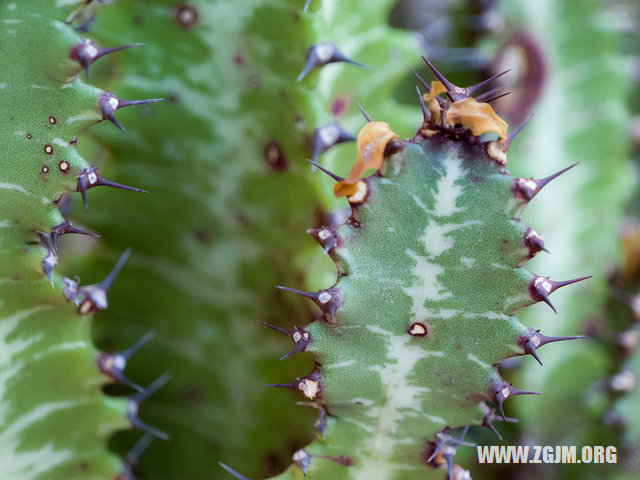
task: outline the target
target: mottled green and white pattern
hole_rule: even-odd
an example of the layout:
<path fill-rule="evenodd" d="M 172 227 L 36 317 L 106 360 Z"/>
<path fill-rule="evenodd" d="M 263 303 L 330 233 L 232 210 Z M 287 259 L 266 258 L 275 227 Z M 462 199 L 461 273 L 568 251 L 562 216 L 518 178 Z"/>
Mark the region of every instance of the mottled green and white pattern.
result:
<path fill-rule="evenodd" d="M 423 464 L 428 443 L 444 426 L 481 425 L 488 409 L 484 403 L 502 383 L 494 364 L 523 352 L 516 339 L 527 331 L 513 313 L 532 302 L 527 289 L 534 276 L 519 266 L 529 255 L 522 242 L 527 226 L 513 218 L 520 207 L 511 190 L 514 178 L 485 154 L 484 145 L 471 146 L 437 137 L 428 140 L 404 142 L 404 150 L 386 160 L 382 175 L 369 176 L 370 198 L 353 212 L 357 223 L 345 224 L 337 230 L 343 242 L 335 251 L 340 265 L 348 274 L 339 278 L 336 287 L 342 302 L 331 322 L 317 322 L 307 327 L 314 340 L 306 350 L 315 352 L 322 376 L 322 390 L 318 401 L 325 404 L 331 416 L 325 437 L 304 449 L 312 458 L 306 478 L 386 479 L 442 478 L 444 472 Z M 408 331 L 415 321 L 426 326 L 427 336 L 411 336 Z M 300 478 L 300 467 L 293 466 L 280 479 Z M 337 457 L 350 459 L 351 467 L 337 461 Z"/>
<path fill-rule="evenodd" d="M 0 212 L 0 470 L 2 478 L 14 480 L 103 479 L 114 477 L 120 470 L 120 460 L 106 449 L 107 439 L 114 431 L 127 427 L 123 400 L 105 398 L 100 387 L 106 380 L 97 370 L 94 360 L 95 350 L 90 339 L 90 319 L 79 317 L 63 299 L 60 276 L 54 275 L 54 290 L 43 273 L 41 264 L 45 250 L 39 246 L 36 231 L 46 232 L 64 221 L 55 204 L 62 194 L 76 190 L 76 173 L 88 165 L 70 142 L 76 139 L 81 130 L 99 121 L 97 99 L 101 91 L 77 78 L 80 67 L 69 59 L 70 48 L 81 41 L 79 35 L 64 23 L 84 1 L 38 0 L 7 0 L 0 3 Z"/>

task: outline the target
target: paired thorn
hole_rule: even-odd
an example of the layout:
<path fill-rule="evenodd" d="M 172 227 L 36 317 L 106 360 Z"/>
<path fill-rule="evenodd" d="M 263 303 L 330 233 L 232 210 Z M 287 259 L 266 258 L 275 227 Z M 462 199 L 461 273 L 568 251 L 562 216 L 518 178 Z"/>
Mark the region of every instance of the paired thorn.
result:
<path fill-rule="evenodd" d="M 132 395 L 127 398 L 127 417 L 132 425 L 133 426 L 140 429 L 153 436 L 165 440 L 169 440 L 170 436 L 166 433 L 147 424 L 138 418 L 139 406 L 150 396 L 155 393 L 167 383 L 171 379 L 172 375 L 168 372 L 167 372 L 159 377 L 146 387 L 143 392 Z"/>
<path fill-rule="evenodd" d="M 506 399 L 518 395 L 540 395 L 540 392 L 530 391 L 517 389 L 507 382 L 504 381 L 496 387 L 493 392 L 493 401 L 495 402 L 499 409 L 502 418 L 506 423 L 507 419 L 504 413 L 503 404 Z"/>
<path fill-rule="evenodd" d="M 360 103 L 356 101 L 356 103 L 360 111 L 365 118 L 369 123 L 373 121 L 372 120 L 371 118 L 366 112 Z"/>
<path fill-rule="evenodd" d="M 312 144 L 313 157 L 313 161 L 317 162 L 318 157 L 335 145 L 346 142 L 355 141 L 355 137 L 345 130 L 337 123 L 332 123 L 317 128 L 314 132 Z"/>
<path fill-rule="evenodd" d="M 344 178 L 319 165 L 314 161 L 307 159 L 308 162 L 316 168 L 318 169 L 329 176 L 337 182 L 345 181 L 344 180 Z"/>
<path fill-rule="evenodd" d="M 155 332 L 151 331 L 142 337 L 126 350 L 120 352 L 110 353 L 98 353 L 96 357 L 96 362 L 101 373 L 111 378 L 115 381 L 143 393 L 144 389 L 141 386 L 133 382 L 126 377 L 124 373 L 128 360 L 139 350 L 148 343 L 155 338 Z"/>
<path fill-rule="evenodd" d="M 586 276 L 564 281 L 558 282 L 554 281 L 547 277 L 535 276 L 530 283 L 529 289 L 531 298 L 536 302 L 543 301 L 557 314 L 556 310 L 549 298 L 549 295 L 558 289 L 568 285 L 573 284 L 593 277 L 591 276 Z"/>
<path fill-rule="evenodd" d="M 82 198 L 85 211 L 88 211 L 88 207 L 86 191 L 97 186 L 104 186 L 142 193 L 148 193 L 147 191 L 110 181 L 101 176 L 97 167 L 87 167 L 89 168 L 84 168 L 78 173 L 76 191 L 81 193 Z"/>
<path fill-rule="evenodd" d="M 341 303 L 341 300 L 337 289 L 333 287 L 329 289 L 323 290 L 316 292 L 307 292 L 282 286 L 276 286 L 276 288 L 298 294 L 310 299 L 327 315 L 331 318 L 339 307 Z"/>
<path fill-rule="evenodd" d="M 460 87 L 458 87 L 446 79 L 436 68 L 432 63 L 423 56 L 420 56 L 423 60 L 432 71 L 440 82 L 445 86 L 447 95 L 451 101 L 455 101 L 454 94 L 457 93 L 462 93 Z"/>
<path fill-rule="evenodd" d="M 219 465 L 226 471 L 231 475 L 238 480 L 250 480 L 246 477 L 242 475 L 224 463 L 222 462 L 218 462 Z"/>
<path fill-rule="evenodd" d="M 447 428 L 440 432 L 436 433 L 436 441 L 434 445 L 434 450 L 431 455 L 427 460 L 427 464 L 433 461 L 441 454 L 442 458 L 435 463 L 438 465 L 442 464 L 442 459 L 443 459 L 447 466 L 447 480 L 453 480 L 456 467 L 453 461 L 456 452 L 460 445 L 473 446 L 477 445 L 474 443 L 464 441 L 464 438 L 468 432 L 470 426 L 465 426 L 462 430 L 460 437 L 454 437 L 449 434 L 449 429 Z"/>
<path fill-rule="evenodd" d="M 302 392 L 304 396 L 312 400 L 321 397 L 322 393 L 322 380 L 320 374 L 315 370 L 306 376 L 298 379 L 294 382 L 286 383 L 266 384 L 267 387 L 282 388 L 286 388 Z"/>
<path fill-rule="evenodd" d="M 502 435 L 498 431 L 493 424 L 494 421 L 504 421 L 510 423 L 516 423 L 518 420 L 514 418 L 506 417 L 504 418 L 500 416 L 496 415 L 494 410 L 486 405 L 486 413 L 482 425 L 490 429 L 499 439 L 501 442 L 503 439 Z"/>
<path fill-rule="evenodd" d="M 524 353 L 532 355 L 540 365 L 543 365 L 537 353 L 537 349 L 549 343 L 587 338 L 589 337 L 583 335 L 577 336 L 546 336 L 540 333 L 540 330 L 529 329 L 528 333 L 518 338 L 518 344 L 522 346 Z"/>
<path fill-rule="evenodd" d="M 313 238 L 322 246 L 325 255 L 329 253 L 332 250 L 338 247 L 341 243 L 341 237 L 339 236 L 337 227 L 324 227 L 316 229 L 308 229 L 307 233 L 313 236 Z"/>
<path fill-rule="evenodd" d="M 526 125 L 530 122 L 534 115 L 532 112 L 529 116 L 507 135 L 507 139 L 503 143 L 501 148 L 506 152 L 510 146 L 514 138 L 523 130 Z M 565 171 L 575 166 L 575 164 L 570 167 L 564 170 Z M 564 172 L 561 170 L 556 176 Z"/>
<path fill-rule="evenodd" d="M 85 71 L 88 78 L 89 76 L 89 66 L 98 59 L 108 54 L 134 47 L 142 46 L 144 43 L 136 43 L 117 47 L 105 48 L 100 47 L 93 42 L 85 38 L 81 43 L 77 44 L 71 48 L 70 54 L 70 58 L 78 62 Z"/>
<path fill-rule="evenodd" d="M 465 88 L 467 95 L 469 95 L 501 77 L 507 73 L 511 71 L 511 69 L 507 69 L 489 78 L 471 86 Z"/>
<path fill-rule="evenodd" d="M 529 258 L 531 258 L 541 251 L 549 252 L 546 248 L 543 239 L 536 231 L 529 227 L 526 231 L 524 237 L 524 245 L 528 248 L 529 252 Z"/>
<path fill-rule="evenodd" d="M 107 292 L 116 277 L 131 254 L 131 250 L 129 247 L 122 255 L 112 270 L 103 281 L 97 284 L 84 287 L 80 286 L 79 279 L 74 280 L 64 277 L 64 285 L 63 294 L 66 301 L 74 303 L 77 307 L 77 312 L 82 315 L 95 313 L 108 307 L 107 296 Z"/>
<path fill-rule="evenodd" d="M 312 342 L 312 338 L 309 332 L 305 329 L 301 327 L 295 327 L 291 330 L 287 330 L 267 323 L 259 321 L 260 324 L 267 327 L 291 337 L 295 345 L 293 349 L 280 358 L 281 361 L 296 353 L 305 351 L 307 346 Z"/>
<path fill-rule="evenodd" d="M 111 121 L 114 125 L 122 131 L 125 130 L 115 118 L 114 114 L 116 110 L 129 106 L 155 103 L 164 100 L 163 98 L 148 99 L 142 100 L 124 100 L 119 98 L 114 94 L 110 92 L 104 92 L 99 98 L 98 104 L 102 115 L 102 119 Z"/>
<path fill-rule="evenodd" d="M 52 228 L 50 234 L 54 249 L 57 248 L 58 240 L 61 236 L 68 234 L 76 234 L 95 237 L 99 238 L 100 235 L 78 228 L 74 226 L 69 222 L 64 222 Z"/>
<path fill-rule="evenodd" d="M 562 174 L 576 166 L 580 162 L 577 162 L 547 177 L 538 180 L 531 178 L 515 178 L 514 184 L 512 189 L 515 195 L 522 198 L 527 202 L 531 200 L 550 182 Z"/>
<path fill-rule="evenodd" d="M 306 76 L 313 68 L 322 67 L 328 64 L 340 62 L 351 64 L 364 69 L 373 70 L 373 68 L 369 66 L 353 60 L 344 55 L 333 42 L 325 42 L 312 45 L 308 50 L 306 55 L 305 66 L 297 78 L 297 82 L 303 80 Z"/>

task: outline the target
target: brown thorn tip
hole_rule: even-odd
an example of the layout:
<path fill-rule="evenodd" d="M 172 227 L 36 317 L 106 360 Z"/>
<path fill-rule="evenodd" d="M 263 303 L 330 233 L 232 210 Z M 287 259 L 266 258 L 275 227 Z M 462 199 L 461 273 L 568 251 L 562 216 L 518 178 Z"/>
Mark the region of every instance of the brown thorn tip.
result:
<path fill-rule="evenodd" d="M 337 182 L 343 181 L 344 179 L 345 178 L 341 177 L 325 168 L 321 166 L 312 160 L 306 159 L 308 162 L 326 174 L 332 178 Z"/>
<path fill-rule="evenodd" d="M 366 112 L 360 103 L 356 101 L 356 103 L 360 111 L 367 121 L 367 122 L 371 122 L 372 120 L 368 114 Z"/>

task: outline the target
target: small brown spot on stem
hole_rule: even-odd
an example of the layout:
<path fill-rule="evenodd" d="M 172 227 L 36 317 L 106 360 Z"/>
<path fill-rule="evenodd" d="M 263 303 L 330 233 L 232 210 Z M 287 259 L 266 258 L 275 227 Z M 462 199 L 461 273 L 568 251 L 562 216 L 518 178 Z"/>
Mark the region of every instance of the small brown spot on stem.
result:
<path fill-rule="evenodd" d="M 282 171 L 288 169 L 288 163 L 287 159 L 279 145 L 276 142 L 272 141 L 265 146 L 264 151 L 264 159 L 268 166 L 273 170 L 278 171 Z"/>
<path fill-rule="evenodd" d="M 44 152 L 49 155 L 51 155 L 53 152 L 53 147 L 51 145 L 47 144 L 44 148 Z"/>
<path fill-rule="evenodd" d="M 52 126 L 53 125 L 57 124 L 57 120 L 56 117 L 52 116 L 49 116 L 49 122 Z"/>
<path fill-rule="evenodd" d="M 182 25 L 186 27 L 192 27 L 197 23 L 199 19 L 199 15 L 197 10 L 192 5 L 184 4 L 177 7 L 175 16 L 178 22 Z"/>
<path fill-rule="evenodd" d="M 59 169 L 63 174 L 67 174 L 69 172 L 70 168 L 70 167 L 69 163 L 65 160 L 61 160 L 58 165 Z"/>

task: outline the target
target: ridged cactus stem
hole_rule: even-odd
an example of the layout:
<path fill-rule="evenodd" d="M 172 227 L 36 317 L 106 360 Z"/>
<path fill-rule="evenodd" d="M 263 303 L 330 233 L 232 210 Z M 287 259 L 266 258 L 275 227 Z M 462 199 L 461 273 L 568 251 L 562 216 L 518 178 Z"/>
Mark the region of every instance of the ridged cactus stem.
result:
<path fill-rule="evenodd" d="M 317 424 L 319 439 L 293 455 L 293 465 L 277 479 L 309 478 L 382 479 L 442 478 L 444 467 L 450 478 L 468 478 L 468 473 L 453 464 L 452 456 L 470 425 L 493 427 L 494 420 L 506 420 L 502 404 L 511 397 L 539 393 L 513 387 L 498 373 L 497 364 L 508 358 L 536 352 L 536 348 L 548 343 L 576 338 L 547 337 L 520 323 L 514 315 L 521 308 L 539 302 L 547 302 L 555 290 L 590 277 L 558 282 L 529 272 L 521 266 L 541 249 L 530 240 L 532 230 L 520 220 L 520 214 L 536 193 L 556 175 L 540 180 L 513 178 L 506 169 L 506 126 L 489 106 L 468 96 L 476 88 L 461 89 L 437 74 L 441 82 L 434 82 L 424 100 L 429 102 L 429 116 L 412 139 L 400 141 L 387 124 L 370 118 L 357 137 L 358 157 L 348 177 L 338 177 L 334 192 L 347 198 L 353 212 L 345 224 L 310 231 L 337 264 L 338 278 L 333 287 L 315 292 L 284 289 L 312 300 L 321 310 L 317 321 L 286 333 L 296 344 L 296 349 L 312 352 L 316 364 L 309 374 L 292 382 L 272 385 L 294 389 L 321 413 Z M 493 132 L 498 133 L 499 140 L 484 139 Z M 373 175 L 361 176 L 369 167 L 376 170 Z"/>

